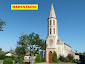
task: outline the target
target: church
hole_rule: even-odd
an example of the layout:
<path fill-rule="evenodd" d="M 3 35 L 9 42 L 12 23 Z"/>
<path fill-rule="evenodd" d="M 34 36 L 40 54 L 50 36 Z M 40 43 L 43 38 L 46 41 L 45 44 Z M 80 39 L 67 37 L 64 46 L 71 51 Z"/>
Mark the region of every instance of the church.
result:
<path fill-rule="evenodd" d="M 58 31 L 57 24 L 57 20 L 55 12 L 53 5 L 52 3 L 51 7 L 50 12 L 48 19 L 48 35 L 46 39 L 46 45 L 47 43 L 46 52 L 46 61 L 48 62 L 52 62 L 52 55 L 54 51 L 58 54 L 57 55 L 58 59 L 60 55 L 64 56 L 65 57 L 69 54 L 73 54 L 75 59 L 78 59 L 80 57 L 75 55 L 75 52 L 72 51 L 70 46 L 63 42 L 63 40 L 62 42 L 58 36 Z"/>

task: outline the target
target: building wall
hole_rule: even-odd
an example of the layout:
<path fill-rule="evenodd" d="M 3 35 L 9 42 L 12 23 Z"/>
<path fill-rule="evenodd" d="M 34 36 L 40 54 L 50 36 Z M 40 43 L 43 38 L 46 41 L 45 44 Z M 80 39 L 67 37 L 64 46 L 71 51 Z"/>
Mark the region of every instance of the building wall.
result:
<path fill-rule="evenodd" d="M 64 43 L 65 50 L 71 51 L 71 47 L 65 44 Z"/>
<path fill-rule="evenodd" d="M 61 44 L 57 44 L 57 49 L 56 47 L 57 53 L 56 51 L 57 54 L 58 59 L 60 55 L 63 55 L 63 45 Z"/>

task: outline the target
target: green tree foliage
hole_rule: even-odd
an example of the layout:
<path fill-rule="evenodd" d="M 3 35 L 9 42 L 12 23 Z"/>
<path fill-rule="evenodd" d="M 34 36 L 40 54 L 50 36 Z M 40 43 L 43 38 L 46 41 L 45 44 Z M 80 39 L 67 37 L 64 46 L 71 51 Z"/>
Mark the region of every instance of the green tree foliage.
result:
<path fill-rule="evenodd" d="M 13 60 L 15 59 L 15 56 L 6 56 L 6 58 L 9 58 Z"/>
<path fill-rule="evenodd" d="M 77 53 L 77 49 L 75 52 Z"/>
<path fill-rule="evenodd" d="M 14 56 L 5 56 L 7 52 L 2 51 L 2 48 L 0 48 L 0 60 L 3 60 L 7 58 L 12 58 L 10 59 L 14 60 Z"/>
<path fill-rule="evenodd" d="M 81 53 L 80 51 L 79 55 L 85 55 L 85 52 Z"/>
<path fill-rule="evenodd" d="M 24 57 L 27 51 L 27 46 L 28 42 L 27 38 L 28 36 L 23 34 L 22 33 L 20 38 L 19 36 L 19 41 L 17 42 L 17 46 L 15 50 L 15 51 L 18 56 L 18 57 L 15 58 L 15 61 L 16 63 L 19 62 L 19 64 L 23 64 Z"/>
<path fill-rule="evenodd" d="M 37 62 L 41 62 L 41 58 L 40 54 L 38 54 L 35 60 Z"/>
<path fill-rule="evenodd" d="M 13 63 L 12 59 L 8 58 L 4 59 L 4 60 L 3 64 L 13 64 Z"/>
<path fill-rule="evenodd" d="M 17 46 L 15 50 L 15 51 L 18 56 L 15 60 L 17 62 L 19 62 L 19 64 L 23 64 L 24 57 L 27 51 L 31 51 L 30 52 L 32 55 L 38 53 L 40 49 L 41 50 L 44 50 L 46 48 L 46 44 L 44 40 L 40 39 L 39 35 L 34 33 L 32 33 L 28 35 L 21 34 L 20 38 L 19 36 L 19 41 L 17 42 Z"/>
<path fill-rule="evenodd" d="M 4 31 L 2 29 L 5 24 L 6 26 L 6 23 L 0 19 L 0 31 Z"/>
<path fill-rule="evenodd" d="M 29 51 L 30 51 L 32 56 L 31 60 L 32 60 L 31 62 L 33 63 L 33 57 L 34 54 L 38 54 L 39 52 L 39 50 L 45 50 L 46 48 L 46 44 L 44 40 L 40 39 L 39 35 L 34 33 L 30 33 L 32 34 L 29 34 L 28 39 L 28 45 Z"/>
<path fill-rule="evenodd" d="M 57 62 L 58 61 L 57 57 L 57 54 L 54 50 L 52 60 L 53 62 Z"/>
<path fill-rule="evenodd" d="M 2 52 L 2 48 L 0 48 L 0 60 L 4 60 L 6 58 L 5 54 L 7 53 L 3 51 Z"/>
<path fill-rule="evenodd" d="M 30 33 L 32 34 L 29 34 L 28 39 L 28 46 L 30 50 L 29 51 L 34 54 L 39 52 L 39 50 L 45 50 L 46 48 L 46 44 L 44 40 L 40 39 L 39 35 L 34 33 Z"/>
<path fill-rule="evenodd" d="M 6 58 L 5 54 L 0 54 L 0 60 L 4 60 Z"/>
<path fill-rule="evenodd" d="M 2 52 L 2 48 L 0 48 L 0 54 Z"/>
<path fill-rule="evenodd" d="M 85 55 L 85 52 L 83 52 L 83 55 Z"/>
<path fill-rule="evenodd" d="M 84 54 L 80 52 L 79 55 L 83 55 Z"/>
<path fill-rule="evenodd" d="M 7 58 L 12 58 L 10 59 L 14 60 L 15 56 L 5 56 L 5 54 L 0 54 L 0 60 L 3 60 Z"/>
<path fill-rule="evenodd" d="M 7 52 L 2 51 L 2 48 L 0 48 L 0 54 L 5 54 Z"/>

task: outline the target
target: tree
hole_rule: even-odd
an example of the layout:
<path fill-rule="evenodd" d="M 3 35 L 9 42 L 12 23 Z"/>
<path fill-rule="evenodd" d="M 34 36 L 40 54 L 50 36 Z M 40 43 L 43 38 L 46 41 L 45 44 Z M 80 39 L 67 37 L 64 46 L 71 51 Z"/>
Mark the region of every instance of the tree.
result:
<path fill-rule="evenodd" d="M 6 26 L 6 23 L 0 19 L 0 31 L 4 31 L 2 29 L 5 24 Z"/>
<path fill-rule="evenodd" d="M 15 50 L 15 51 L 18 56 L 19 57 L 15 58 L 15 61 L 16 63 L 19 62 L 19 64 L 23 64 L 24 57 L 28 49 L 27 48 L 28 41 L 27 38 L 28 36 L 23 34 L 22 33 L 20 38 L 19 36 L 19 41 L 17 42 L 17 46 Z"/>
<path fill-rule="evenodd" d="M 85 52 L 83 52 L 83 55 L 85 55 Z"/>
<path fill-rule="evenodd" d="M 16 50 L 15 50 L 18 56 L 15 60 L 17 62 L 19 62 L 19 64 L 23 64 L 24 57 L 27 51 L 30 51 L 31 55 L 31 60 L 32 60 L 33 60 L 33 56 L 37 53 L 39 53 L 39 50 L 44 50 L 46 48 L 46 44 L 44 40 L 40 39 L 39 35 L 34 33 L 32 33 L 28 35 L 26 34 L 27 35 L 22 34 L 19 38 L 19 42 L 18 40 L 17 45 Z M 32 62 L 33 62 L 33 61 L 30 61 Z"/>
<path fill-rule="evenodd" d="M 41 58 L 40 54 L 38 54 L 35 60 L 37 62 L 41 62 Z"/>
<path fill-rule="evenodd" d="M 0 60 L 4 60 L 6 58 L 5 54 L 0 54 Z"/>
<path fill-rule="evenodd" d="M 84 54 L 80 52 L 79 55 L 83 55 Z"/>
<path fill-rule="evenodd" d="M 1 47 L 0 50 L 0 54 L 2 50 L 2 49 Z"/>
<path fill-rule="evenodd" d="M 77 53 L 77 49 L 75 52 Z"/>
<path fill-rule="evenodd" d="M 45 50 L 46 46 L 46 44 L 44 40 L 40 39 L 39 35 L 34 33 L 30 33 L 32 34 L 29 34 L 28 39 L 28 43 L 29 51 L 34 54 L 39 52 L 39 50 Z"/>
<path fill-rule="evenodd" d="M 53 62 L 57 62 L 58 61 L 57 57 L 57 54 L 54 50 L 52 60 Z"/>
<path fill-rule="evenodd" d="M 12 59 L 8 58 L 4 59 L 4 60 L 3 64 L 13 64 L 13 63 Z"/>
<path fill-rule="evenodd" d="M 31 63 L 33 63 L 33 57 L 34 55 L 39 53 L 39 50 L 45 50 L 46 46 L 46 44 L 44 40 L 40 39 L 39 35 L 34 33 L 30 33 L 32 34 L 29 34 L 28 39 L 28 47 L 31 54 Z"/>

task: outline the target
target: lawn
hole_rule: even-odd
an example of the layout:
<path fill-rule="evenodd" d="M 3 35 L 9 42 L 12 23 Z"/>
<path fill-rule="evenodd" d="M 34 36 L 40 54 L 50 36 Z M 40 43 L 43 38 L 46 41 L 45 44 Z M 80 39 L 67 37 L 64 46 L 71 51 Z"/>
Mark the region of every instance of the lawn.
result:
<path fill-rule="evenodd" d="M 4 60 L 0 60 L 0 63 L 4 62 L 2 61 Z"/>
<path fill-rule="evenodd" d="M 71 63 L 67 62 L 69 63 L 60 62 L 55 64 L 78 64 L 76 63 Z"/>
<path fill-rule="evenodd" d="M 53 63 L 49 63 L 45 62 L 43 63 L 34 63 L 37 64 L 78 64 L 76 63 L 64 62 Z"/>

